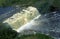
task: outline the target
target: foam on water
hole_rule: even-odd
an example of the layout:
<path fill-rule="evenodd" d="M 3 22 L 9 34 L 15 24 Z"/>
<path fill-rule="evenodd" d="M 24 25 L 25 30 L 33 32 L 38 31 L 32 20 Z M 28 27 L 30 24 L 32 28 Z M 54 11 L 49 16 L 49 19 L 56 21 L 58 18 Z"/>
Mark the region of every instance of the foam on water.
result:
<path fill-rule="evenodd" d="M 31 26 L 35 25 L 39 25 L 38 24 L 34 22 L 34 20 L 39 18 L 41 15 L 39 15 L 32 20 L 26 24 L 17 29 L 17 32 L 21 32 L 25 30 L 30 30 L 28 29 L 32 30 L 30 29 L 34 27 Z"/>

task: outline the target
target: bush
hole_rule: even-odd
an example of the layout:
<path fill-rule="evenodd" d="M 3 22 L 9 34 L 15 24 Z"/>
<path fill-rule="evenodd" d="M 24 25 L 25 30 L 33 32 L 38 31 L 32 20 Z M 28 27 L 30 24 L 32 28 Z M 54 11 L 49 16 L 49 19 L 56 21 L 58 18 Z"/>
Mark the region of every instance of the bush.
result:
<path fill-rule="evenodd" d="M 16 31 L 12 30 L 13 29 L 9 26 L 6 26 L 2 23 L 0 23 L 0 39 L 14 39 L 15 37 L 15 35 L 16 37 L 18 33 Z"/>

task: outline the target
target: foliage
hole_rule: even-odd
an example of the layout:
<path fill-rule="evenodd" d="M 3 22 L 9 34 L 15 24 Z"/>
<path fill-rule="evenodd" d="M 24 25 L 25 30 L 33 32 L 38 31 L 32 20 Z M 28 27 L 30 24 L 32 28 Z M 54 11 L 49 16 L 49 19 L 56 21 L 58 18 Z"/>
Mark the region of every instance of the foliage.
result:
<path fill-rule="evenodd" d="M 60 0 L 55 0 L 53 4 L 53 6 L 58 7 L 60 10 Z"/>
<path fill-rule="evenodd" d="M 7 29 L 9 30 L 0 31 L 0 39 L 14 39 L 15 37 L 16 35 L 17 37 L 17 32 L 13 30 L 11 30 Z"/>
<path fill-rule="evenodd" d="M 34 4 L 37 0 L 0 0 L 0 6 L 4 6 L 2 7 L 6 6 L 10 6 L 14 4 L 18 4 L 24 6 L 26 6 Z"/>
<path fill-rule="evenodd" d="M 18 33 L 16 31 L 12 30 L 13 29 L 9 26 L 4 26 L 6 25 L 1 22 L 0 23 L 0 39 L 14 39 L 15 35 L 16 37 Z"/>
<path fill-rule="evenodd" d="M 43 34 L 38 33 L 36 34 L 26 35 L 22 35 L 22 36 L 15 38 L 18 39 L 16 38 L 21 39 L 55 39 L 51 37 Z"/>

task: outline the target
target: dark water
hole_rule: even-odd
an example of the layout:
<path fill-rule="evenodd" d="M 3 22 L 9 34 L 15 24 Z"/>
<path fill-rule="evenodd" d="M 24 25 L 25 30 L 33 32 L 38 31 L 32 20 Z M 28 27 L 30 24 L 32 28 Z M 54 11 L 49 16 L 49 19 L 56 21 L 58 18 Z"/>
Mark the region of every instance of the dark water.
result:
<path fill-rule="evenodd" d="M 16 9 L 13 7 L 0 7 L 0 15 L 10 11 Z"/>
<path fill-rule="evenodd" d="M 5 8 L 0 7 L 0 21 L 4 20 L 8 18 L 14 14 L 18 12 L 20 12 L 20 7 L 14 7 L 10 6 L 12 7 L 3 7 Z"/>

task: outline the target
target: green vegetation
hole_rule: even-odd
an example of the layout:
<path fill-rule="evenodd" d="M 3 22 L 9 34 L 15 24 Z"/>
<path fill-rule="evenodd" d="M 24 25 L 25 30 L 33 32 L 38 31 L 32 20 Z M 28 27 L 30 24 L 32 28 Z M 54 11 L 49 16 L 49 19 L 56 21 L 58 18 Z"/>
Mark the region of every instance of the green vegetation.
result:
<path fill-rule="evenodd" d="M 53 6 L 58 7 L 60 10 L 60 0 L 55 0 L 53 4 Z"/>
<path fill-rule="evenodd" d="M 18 38 L 19 39 L 55 39 L 51 37 L 43 34 L 37 33 L 38 34 L 27 35 L 23 35 L 19 37 Z M 16 39 L 17 39 L 17 38 L 16 38 Z"/>
<path fill-rule="evenodd" d="M 2 7 L 7 6 L 16 5 L 17 4 L 21 6 L 34 6 L 36 4 L 39 6 L 42 2 L 42 4 L 47 1 L 48 1 L 50 4 L 53 0 L 49 1 L 51 0 L 0 0 L 0 6 L 4 6 Z M 52 5 L 59 7 L 60 7 L 60 0 L 54 0 L 54 2 Z"/>
<path fill-rule="evenodd" d="M 16 4 L 23 6 L 33 5 L 37 0 L 0 0 L 0 6 L 4 6 L 2 7 L 6 6 L 10 6 Z"/>
<path fill-rule="evenodd" d="M 0 39 L 14 39 L 17 35 L 18 33 L 17 32 L 13 30 L 7 29 L 8 30 L 0 31 Z"/>
<path fill-rule="evenodd" d="M 14 39 L 15 35 L 16 37 L 18 33 L 16 31 L 12 30 L 13 29 L 9 26 L 4 26 L 6 25 L 1 22 L 0 23 L 0 39 Z"/>

